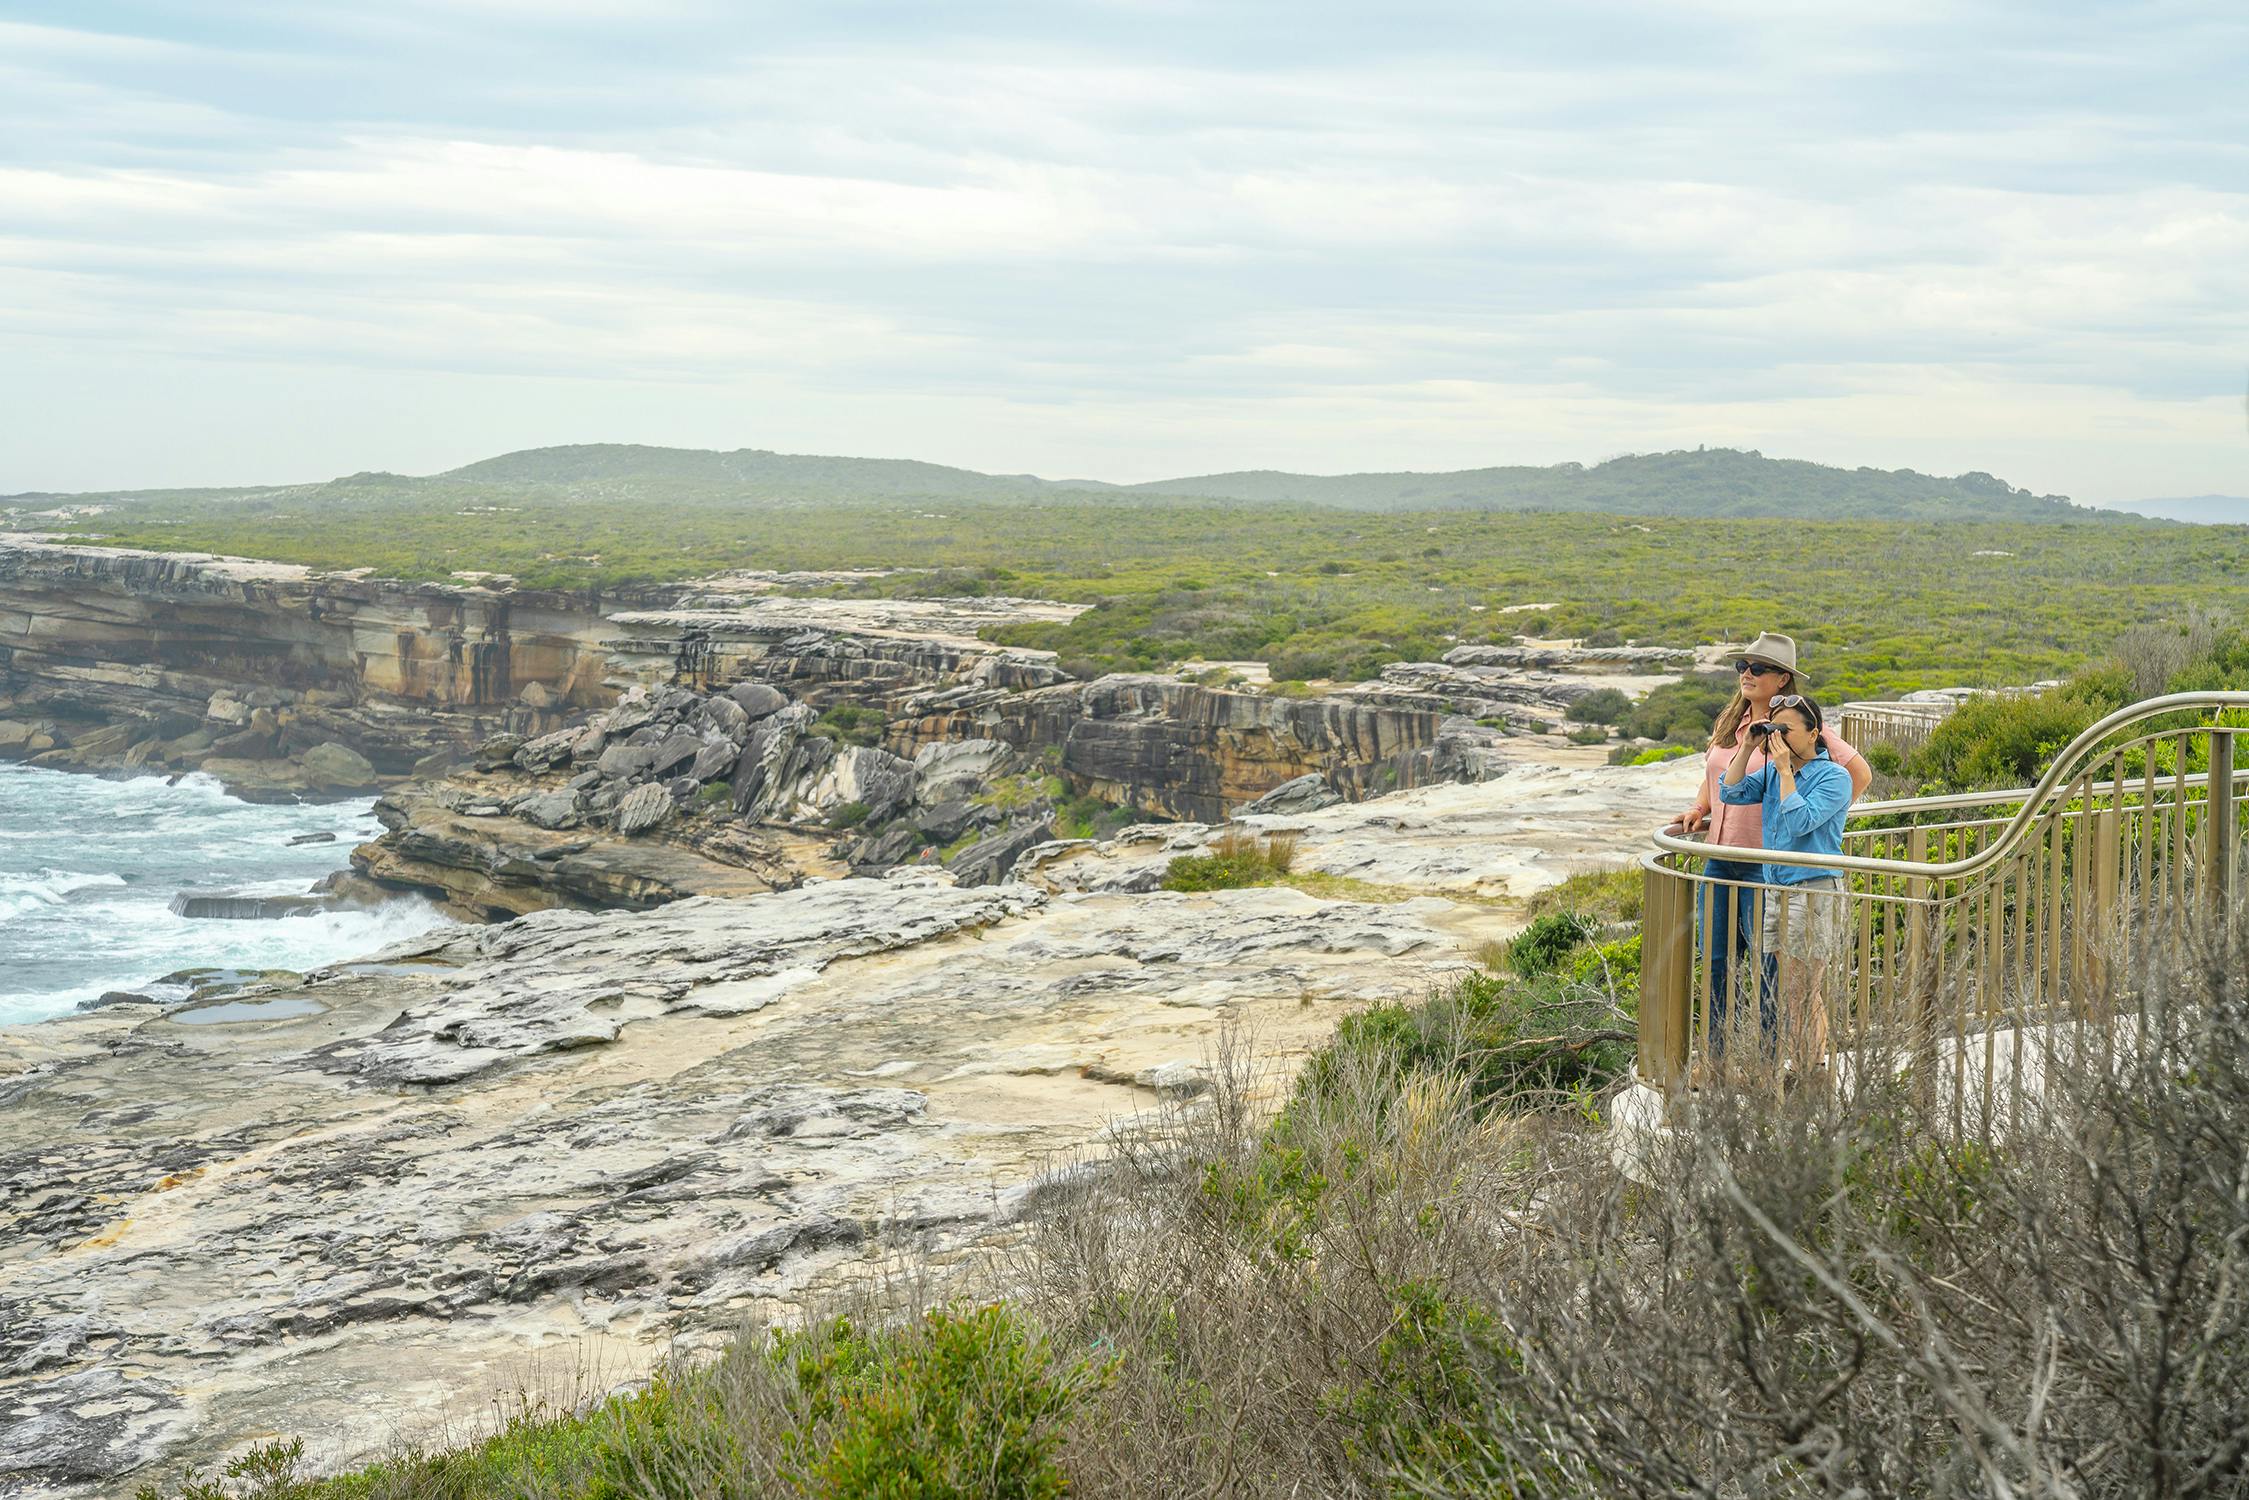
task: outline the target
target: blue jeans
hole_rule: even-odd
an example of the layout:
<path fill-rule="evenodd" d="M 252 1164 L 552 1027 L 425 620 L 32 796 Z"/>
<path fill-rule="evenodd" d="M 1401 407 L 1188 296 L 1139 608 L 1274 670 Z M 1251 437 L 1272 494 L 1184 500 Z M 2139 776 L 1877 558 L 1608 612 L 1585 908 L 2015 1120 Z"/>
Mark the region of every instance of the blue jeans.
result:
<path fill-rule="evenodd" d="M 1735 963 L 1763 945 L 1756 928 L 1760 915 L 1759 890 L 1703 884 L 1698 891 L 1697 947 L 1707 958 L 1710 1049 L 1713 1057 L 1723 1056 Z M 1769 1056 L 1777 1052 L 1777 956 L 1770 952 L 1761 952 L 1758 997 L 1760 1049 Z M 1762 881 L 1762 863 L 1709 859 L 1704 872 L 1714 880 L 1744 881 L 1754 886 Z M 1713 924 L 1722 924 L 1722 935 L 1711 935 Z"/>

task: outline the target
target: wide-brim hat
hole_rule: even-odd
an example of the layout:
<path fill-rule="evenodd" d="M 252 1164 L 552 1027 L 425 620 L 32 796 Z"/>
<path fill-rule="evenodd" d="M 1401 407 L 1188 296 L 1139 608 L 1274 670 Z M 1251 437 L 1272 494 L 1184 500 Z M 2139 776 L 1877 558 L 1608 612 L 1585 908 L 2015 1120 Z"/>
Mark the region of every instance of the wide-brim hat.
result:
<path fill-rule="evenodd" d="M 1803 674 L 1797 662 L 1797 644 L 1791 636 L 1773 632 L 1764 632 L 1736 654 L 1741 658 L 1779 667 L 1793 674 L 1801 681 Z"/>

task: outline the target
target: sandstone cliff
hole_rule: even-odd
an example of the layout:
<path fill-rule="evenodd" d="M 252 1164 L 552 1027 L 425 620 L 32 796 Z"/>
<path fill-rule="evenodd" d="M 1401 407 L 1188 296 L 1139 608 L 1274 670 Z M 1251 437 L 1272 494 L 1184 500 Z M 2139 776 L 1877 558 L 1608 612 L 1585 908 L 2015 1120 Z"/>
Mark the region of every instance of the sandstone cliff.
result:
<path fill-rule="evenodd" d="M 1055 770 L 1081 792 L 1155 816 L 1210 819 L 1306 773 L 1320 776 L 1342 797 L 1473 773 L 1473 757 L 1443 747 L 1444 717 L 1432 708 L 1334 699 L 1300 702 L 1221 692 L 1152 676 L 1070 682 L 1049 653 L 1001 649 L 976 632 L 1010 620 L 1067 618 L 1083 607 L 1010 599 L 880 600 L 804 598 L 763 592 L 778 580 L 750 577 L 604 594 L 402 583 L 249 560 L 100 548 L 0 536 L 0 753 L 81 769 L 209 769 L 240 791 L 272 796 L 378 788 L 467 753 L 498 731 L 535 738 L 637 686 L 712 689 L 759 681 L 817 709 L 850 703 L 883 714 L 887 749 L 905 758 L 939 740 L 994 739 Z"/>

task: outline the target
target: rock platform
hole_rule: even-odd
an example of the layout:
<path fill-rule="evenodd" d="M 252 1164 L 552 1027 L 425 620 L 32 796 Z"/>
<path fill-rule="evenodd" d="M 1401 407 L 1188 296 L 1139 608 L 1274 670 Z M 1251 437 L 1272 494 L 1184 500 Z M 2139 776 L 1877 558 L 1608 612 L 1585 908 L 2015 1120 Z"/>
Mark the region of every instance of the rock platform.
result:
<path fill-rule="evenodd" d="M 535 1370 L 600 1387 L 639 1375 L 671 1349 L 711 1348 L 752 1308 L 785 1306 L 903 1254 L 938 1272 L 1004 1227 L 1040 1174 L 1099 1144 L 1106 1126 L 1192 1083 L 1222 1024 L 1249 1028 L 1274 1058 L 1296 1057 L 1365 1003 L 1417 996 L 1514 924 L 1517 900 L 1577 869 L 1621 858 L 1692 790 L 1693 772 L 1674 765 L 1560 772 L 1531 769 L 1258 823 L 1300 837 L 1299 867 L 1366 881 L 1366 900 L 1272 888 L 1189 895 L 1137 888 L 1163 847 L 1200 848 L 1213 829 L 1135 830 L 1106 844 L 1050 844 L 1014 878 L 970 888 L 927 870 L 672 902 L 647 912 L 554 910 L 446 933 L 229 999 L 222 1022 L 132 1002 L 0 1033 L 0 1483 L 37 1496 L 111 1494 L 277 1433 L 303 1434 L 322 1464 L 360 1460 L 396 1442 L 456 1433 Z"/>

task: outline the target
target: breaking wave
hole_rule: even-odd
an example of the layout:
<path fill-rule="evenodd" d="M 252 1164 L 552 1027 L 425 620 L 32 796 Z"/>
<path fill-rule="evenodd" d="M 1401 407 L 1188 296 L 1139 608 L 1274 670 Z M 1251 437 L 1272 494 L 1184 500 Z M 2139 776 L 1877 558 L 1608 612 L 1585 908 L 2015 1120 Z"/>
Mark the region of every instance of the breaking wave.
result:
<path fill-rule="evenodd" d="M 192 920 L 173 914 L 169 904 L 182 892 L 282 895 L 303 892 L 322 877 L 347 866 L 350 848 L 380 832 L 368 799 L 317 805 L 260 805 L 234 798 L 214 779 L 197 773 L 175 781 L 153 776 L 123 781 L 0 763 L 0 1024 L 50 1018 L 111 990 L 143 991 L 164 974 L 197 967 L 302 970 L 366 954 L 445 922 L 432 903 L 406 896 L 365 911 L 331 910 L 268 920 Z"/>

